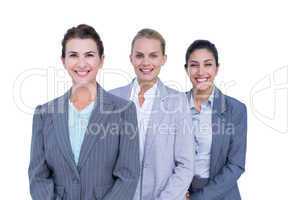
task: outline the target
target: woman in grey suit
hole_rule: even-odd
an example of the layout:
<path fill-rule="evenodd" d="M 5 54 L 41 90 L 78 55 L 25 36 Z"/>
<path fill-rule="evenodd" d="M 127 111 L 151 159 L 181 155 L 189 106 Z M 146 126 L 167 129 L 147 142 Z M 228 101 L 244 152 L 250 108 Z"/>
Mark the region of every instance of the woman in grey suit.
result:
<path fill-rule="evenodd" d="M 237 100 L 222 93 L 214 84 L 214 80 L 218 72 L 219 67 L 217 50 L 214 44 L 205 40 L 196 40 L 191 44 L 187 50 L 185 59 L 186 61 L 185 68 L 193 87 L 187 94 L 190 106 L 192 116 L 194 137 L 195 137 L 195 174 L 190 189 L 190 198 L 193 200 L 237 200 L 241 199 L 239 192 L 237 181 L 245 169 L 246 140 L 247 124 L 247 119 L 246 106 Z"/>
<path fill-rule="evenodd" d="M 142 29 L 137 34 L 132 41 L 132 45 L 130 59 L 136 74 L 136 78 L 128 85 L 113 90 L 110 92 L 127 100 L 131 100 L 135 103 L 137 110 L 138 122 L 140 139 L 141 173 L 139 183 L 133 200 L 183 200 L 193 176 L 194 153 L 193 142 L 193 136 L 191 130 L 192 123 L 188 104 L 184 93 L 181 93 L 166 86 L 159 80 L 158 76 L 162 65 L 166 62 L 165 47 L 165 41 L 161 34 L 154 30 L 150 29 Z"/>
<path fill-rule="evenodd" d="M 104 58 L 102 41 L 96 31 L 90 25 L 79 25 L 68 30 L 62 41 L 62 61 L 73 82 L 71 89 L 63 95 L 43 105 L 37 106 L 33 119 L 32 139 L 29 170 L 30 192 L 33 200 L 38 200 L 131 200 L 135 192 L 139 176 L 139 151 L 136 112 L 134 104 L 112 95 L 104 90 L 96 81 L 97 72 L 102 67 Z"/>

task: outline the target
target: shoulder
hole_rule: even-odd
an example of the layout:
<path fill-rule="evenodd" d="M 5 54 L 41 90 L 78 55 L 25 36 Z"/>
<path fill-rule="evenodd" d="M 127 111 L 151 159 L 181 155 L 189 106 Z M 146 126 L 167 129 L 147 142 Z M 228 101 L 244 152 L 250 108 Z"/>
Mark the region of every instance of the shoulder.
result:
<path fill-rule="evenodd" d="M 226 108 L 226 110 L 232 115 L 233 119 L 238 120 L 247 116 L 247 109 L 245 104 L 235 98 L 232 97 L 227 95 L 223 95 L 225 96 Z"/>
<path fill-rule="evenodd" d="M 105 92 L 106 101 L 113 106 L 113 113 L 118 113 L 122 115 L 127 115 L 131 114 L 136 113 L 136 109 L 134 104 L 132 101 L 128 100 L 125 99 L 110 92 Z"/>
<path fill-rule="evenodd" d="M 121 87 L 120 87 L 107 91 L 110 93 L 114 95 L 122 98 L 125 99 L 124 96 L 127 96 L 124 94 L 126 91 L 129 92 L 129 89 L 130 85 L 126 85 Z"/>
<path fill-rule="evenodd" d="M 45 115 L 57 112 L 62 112 L 63 107 L 64 99 L 66 95 L 67 94 L 65 94 L 47 102 L 39 105 L 35 107 L 35 113 L 33 114 L 41 115 Z"/>
<path fill-rule="evenodd" d="M 164 86 L 166 91 L 167 91 L 167 97 L 169 97 L 171 99 L 176 98 L 174 99 L 181 100 L 186 100 L 186 96 L 185 92 L 181 92 L 175 89 L 171 88 L 167 86 Z"/>
<path fill-rule="evenodd" d="M 131 108 L 135 105 L 134 104 L 132 101 L 128 100 L 125 99 L 120 97 L 120 96 L 115 93 L 120 90 L 122 90 L 119 88 L 114 89 L 115 92 L 110 92 L 112 91 L 106 92 L 106 94 L 107 100 L 117 109 L 127 110 L 128 109 L 133 109 Z"/>
<path fill-rule="evenodd" d="M 176 113 L 180 115 L 182 116 L 177 116 L 178 118 L 182 117 L 184 113 L 188 113 L 189 115 L 190 110 L 188 105 L 188 100 L 186 96 L 185 92 L 181 92 L 172 88 L 165 86 L 165 90 L 167 94 L 164 98 L 163 97 L 165 103 L 164 105 L 164 109 L 172 111 L 172 113 Z"/>

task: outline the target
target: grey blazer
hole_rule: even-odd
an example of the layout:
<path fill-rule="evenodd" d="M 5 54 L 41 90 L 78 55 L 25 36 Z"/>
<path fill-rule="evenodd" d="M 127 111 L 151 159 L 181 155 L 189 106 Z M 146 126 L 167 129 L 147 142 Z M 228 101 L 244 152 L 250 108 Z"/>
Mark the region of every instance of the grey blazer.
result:
<path fill-rule="evenodd" d="M 192 125 L 191 116 L 187 101 L 184 93 L 181 93 L 165 86 L 161 81 L 158 81 L 156 96 L 153 103 L 151 118 L 147 128 L 147 132 L 145 144 L 144 157 L 141 168 L 142 169 L 141 178 L 141 200 L 180 200 L 184 199 L 185 194 L 193 177 L 194 157 L 193 135 L 191 129 Z M 110 92 L 127 100 L 130 98 L 132 86 L 133 82 L 132 83 L 123 87 L 115 89 Z"/>
<path fill-rule="evenodd" d="M 237 181 L 245 169 L 246 144 L 247 124 L 247 114 L 246 107 L 244 104 L 233 98 L 225 95 L 217 88 L 215 88 L 212 117 L 212 130 L 213 134 L 211 152 L 210 174 L 210 178 L 207 184 L 198 192 L 191 194 L 191 200 L 240 200 L 241 198 L 238 187 Z M 191 95 L 191 91 L 187 93 L 187 98 L 190 99 Z"/>
<path fill-rule="evenodd" d="M 97 96 L 95 106 L 92 112 L 81 149 L 78 165 L 76 166 L 73 155 L 69 138 L 68 121 L 68 105 L 70 90 L 62 96 L 40 106 L 37 107 L 33 118 L 33 127 L 29 170 L 30 192 L 33 200 L 118 200 L 122 199 L 127 200 L 132 200 L 138 182 L 139 174 L 139 150 L 137 126 L 135 105 L 110 94 L 97 85 Z M 130 129 L 124 127 L 129 125 Z"/>

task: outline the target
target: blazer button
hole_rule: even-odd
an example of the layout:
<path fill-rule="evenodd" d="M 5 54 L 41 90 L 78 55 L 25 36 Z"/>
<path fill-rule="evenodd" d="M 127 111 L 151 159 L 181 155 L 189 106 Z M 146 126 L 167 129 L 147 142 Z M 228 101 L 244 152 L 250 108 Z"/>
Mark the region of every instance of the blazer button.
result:
<path fill-rule="evenodd" d="M 73 183 L 78 184 L 80 183 L 78 179 L 74 178 L 73 181 Z"/>

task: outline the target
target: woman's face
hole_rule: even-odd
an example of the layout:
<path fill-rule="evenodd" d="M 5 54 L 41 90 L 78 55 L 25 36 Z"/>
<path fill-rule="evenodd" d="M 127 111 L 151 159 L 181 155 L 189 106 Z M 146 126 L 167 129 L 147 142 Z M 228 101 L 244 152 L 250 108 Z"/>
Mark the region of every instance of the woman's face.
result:
<path fill-rule="evenodd" d="M 135 72 L 139 82 L 155 82 L 157 78 L 160 71 L 161 67 L 166 61 L 166 57 L 162 52 L 161 45 L 160 41 L 156 39 L 140 38 L 134 42 L 134 43 L 132 51 L 130 58 L 131 62 L 134 67 Z"/>
<path fill-rule="evenodd" d="M 90 39 L 86 39 L 74 38 L 67 41 L 65 51 L 65 58 L 62 58 L 62 61 L 65 67 L 72 79 L 74 85 L 82 84 L 95 83 L 98 70 L 102 67 L 103 63 L 103 57 L 100 59 L 97 47 L 95 40 Z"/>
<path fill-rule="evenodd" d="M 216 76 L 218 71 L 218 67 L 216 63 L 216 61 L 212 53 L 206 49 L 198 49 L 194 51 L 193 51 L 188 60 L 187 67 L 187 72 L 193 86 L 193 89 L 195 89 L 200 92 L 209 92 L 211 89 L 213 85 L 215 77 Z"/>

